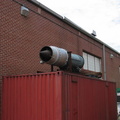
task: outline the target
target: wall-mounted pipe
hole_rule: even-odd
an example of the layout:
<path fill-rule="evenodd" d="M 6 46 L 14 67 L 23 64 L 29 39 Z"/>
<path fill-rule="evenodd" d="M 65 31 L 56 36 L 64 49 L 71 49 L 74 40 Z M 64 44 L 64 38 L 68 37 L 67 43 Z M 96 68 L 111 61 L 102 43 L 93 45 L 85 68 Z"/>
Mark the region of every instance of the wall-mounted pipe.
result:
<path fill-rule="evenodd" d="M 104 74 L 104 80 L 106 80 L 106 56 L 105 49 L 105 45 L 103 45 L 103 62 L 104 68 L 103 66 Z"/>

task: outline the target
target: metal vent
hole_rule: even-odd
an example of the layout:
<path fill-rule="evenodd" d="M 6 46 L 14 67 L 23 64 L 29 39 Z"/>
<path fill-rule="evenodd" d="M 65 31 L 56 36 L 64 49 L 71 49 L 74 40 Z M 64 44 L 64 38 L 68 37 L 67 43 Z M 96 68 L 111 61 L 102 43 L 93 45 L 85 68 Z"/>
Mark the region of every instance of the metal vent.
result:
<path fill-rule="evenodd" d="M 94 31 L 91 33 L 91 35 L 96 36 L 96 31 L 92 30 Z"/>

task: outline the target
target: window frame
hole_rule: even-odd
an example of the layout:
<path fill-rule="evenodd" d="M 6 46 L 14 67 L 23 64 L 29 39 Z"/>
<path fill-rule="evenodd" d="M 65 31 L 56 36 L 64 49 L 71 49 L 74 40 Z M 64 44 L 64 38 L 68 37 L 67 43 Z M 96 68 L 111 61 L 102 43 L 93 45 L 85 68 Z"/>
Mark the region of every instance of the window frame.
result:
<path fill-rule="evenodd" d="M 102 57 L 99 57 L 88 52 L 84 51 L 83 52 L 83 57 L 85 61 L 84 64 L 83 69 L 86 70 L 97 72 L 102 72 L 101 58 Z M 95 64 L 94 65 L 93 69 L 92 67 L 90 68 L 89 69 L 90 65 L 90 60 L 89 62 L 90 58 L 89 57 L 91 56 L 91 59 L 94 59 L 93 63 L 91 64 Z M 99 62 L 99 65 L 96 64 L 98 64 L 96 60 L 100 61 Z M 85 57 L 84 58 L 84 56 L 85 56 Z M 93 57 L 94 58 L 92 58 L 92 57 Z M 86 59 L 87 59 L 87 60 L 86 61 Z M 85 63 L 86 62 L 88 63 Z M 97 66 L 97 67 L 96 68 L 96 66 Z M 99 67 L 98 68 L 98 66 L 99 66 Z M 99 69 L 99 70 L 98 71 L 98 69 Z"/>

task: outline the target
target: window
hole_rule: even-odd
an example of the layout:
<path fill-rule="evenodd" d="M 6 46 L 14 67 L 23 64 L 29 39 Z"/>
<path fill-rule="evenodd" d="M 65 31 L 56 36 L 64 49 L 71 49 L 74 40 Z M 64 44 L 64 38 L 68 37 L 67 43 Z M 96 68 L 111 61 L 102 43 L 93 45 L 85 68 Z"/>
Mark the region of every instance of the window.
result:
<path fill-rule="evenodd" d="M 84 62 L 84 67 L 83 68 L 87 70 L 98 72 L 101 72 L 101 59 L 95 56 L 89 54 L 85 52 L 83 52 L 83 56 L 85 63 Z"/>

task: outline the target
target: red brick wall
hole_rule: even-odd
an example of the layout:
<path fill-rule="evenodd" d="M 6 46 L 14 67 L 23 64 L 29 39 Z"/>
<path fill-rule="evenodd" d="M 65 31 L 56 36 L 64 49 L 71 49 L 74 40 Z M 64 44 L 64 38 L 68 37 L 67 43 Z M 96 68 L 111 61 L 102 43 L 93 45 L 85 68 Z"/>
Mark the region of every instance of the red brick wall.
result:
<path fill-rule="evenodd" d="M 20 4 L 17 3 L 13 1 L 3 1 L 2 3 L 2 7 L 1 28 L 2 32 L 0 33 L 1 35 L 2 45 L 1 50 L 2 48 L 2 75 L 23 74 L 31 73 L 35 73 L 39 70 L 44 71 L 48 70 L 48 66 L 46 65 L 40 65 L 39 62 L 39 58 L 38 53 L 39 55 L 39 50 L 44 46 L 49 45 L 53 45 L 65 48 L 74 52 L 75 53 L 81 54 L 83 48 L 88 50 L 97 55 L 96 51 L 94 51 L 94 44 L 98 43 L 97 42 L 91 43 L 86 40 L 82 39 L 79 35 L 79 32 L 76 30 L 67 25 L 58 19 L 47 13 L 41 9 L 41 15 L 37 14 L 38 7 L 35 8 L 35 6 L 26 1 L 19 0 L 20 2 L 25 4 L 28 8 L 30 6 L 30 13 L 28 17 L 21 16 L 20 11 Z M 97 47 L 98 51 L 102 52 L 101 51 L 101 48 Z M 36 11 L 35 12 L 31 11 L 32 10 Z"/>
<path fill-rule="evenodd" d="M 38 71 L 50 71 L 50 66 L 46 64 L 42 65 L 38 62 L 40 61 L 39 56 L 39 50 L 44 46 L 48 45 L 52 45 L 64 48 L 73 52 L 74 53 L 81 54 L 82 56 L 82 51 L 84 50 L 99 57 L 101 57 L 103 63 L 103 59 L 102 58 L 103 54 L 102 49 L 102 44 L 100 44 L 96 41 L 83 34 L 75 29 L 71 27 L 59 19 L 40 8 L 34 5 L 26 0 L 15 0 L 17 1 L 9 0 L 2 0 L 0 4 L 0 36 L 1 46 L 0 48 L 1 68 L 0 70 L 1 76 L 11 75 L 22 74 L 36 73 Z M 107 66 L 107 79 L 112 81 L 116 81 L 120 80 L 120 74 L 119 74 L 117 69 L 120 64 L 120 55 L 118 55 L 114 52 L 107 48 L 106 49 L 106 54 L 107 58 L 106 62 Z M 30 12 L 28 17 L 25 17 L 20 14 L 21 3 L 22 4 L 29 8 Z M 109 59 L 109 55 L 111 52 L 116 55 L 115 59 L 113 60 Z M 120 87 L 119 81 L 116 87 Z M 103 64 L 102 65 L 102 72 L 103 70 Z"/>
<path fill-rule="evenodd" d="M 117 86 L 115 87 L 120 88 L 120 73 L 119 69 L 120 63 L 120 55 L 119 55 L 116 53 L 112 51 L 108 48 L 106 48 L 106 68 L 107 76 L 107 80 L 112 81 L 118 83 L 116 84 Z M 114 56 L 111 60 L 110 55 L 111 54 L 115 55 Z"/>

